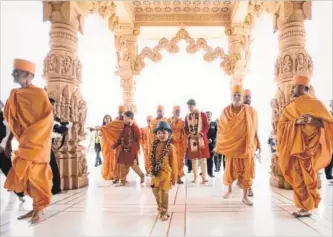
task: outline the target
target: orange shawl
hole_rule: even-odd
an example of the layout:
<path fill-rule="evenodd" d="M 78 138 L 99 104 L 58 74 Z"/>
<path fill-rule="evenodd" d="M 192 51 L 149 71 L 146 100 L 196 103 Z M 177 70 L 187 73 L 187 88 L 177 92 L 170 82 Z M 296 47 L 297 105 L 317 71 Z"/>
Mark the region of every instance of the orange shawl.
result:
<path fill-rule="evenodd" d="M 47 94 L 43 89 L 30 85 L 26 88 L 12 90 L 9 98 L 5 106 L 4 113 L 4 117 L 7 122 L 10 129 L 19 143 L 18 151 L 17 151 L 13 160 L 12 168 L 9 173 L 5 184 L 5 188 L 16 191 L 27 191 L 28 179 L 33 185 L 37 179 L 43 179 L 43 183 L 51 189 L 52 183 L 52 177 L 51 170 L 49 166 L 51 150 L 51 143 L 53 127 L 53 117 L 52 106 L 49 101 Z M 39 171 L 44 175 L 38 175 Z M 44 190 L 49 190 L 46 186 Z M 50 180 L 46 179 L 50 176 Z M 49 195 L 47 192 L 45 195 Z"/>
<path fill-rule="evenodd" d="M 278 143 L 277 147 L 279 164 L 283 174 L 288 176 L 290 163 L 294 161 L 292 157 L 314 157 L 313 161 L 315 172 L 327 166 L 331 160 L 333 141 L 333 120 L 331 115 L 322 102 L 312 96 L 304 95 L 297 98 L 286 106 L 280 117 L 277 128 L 277 139 Z M 300 118 L 303 114 L 308 114 L 323 121 L 323 127 L 322 129 L 309 125 L 296 125 L 296 120 Z M 286 180 L 291 183 L 292 180 Z"/>
<path fill-rule="evenodd" d="M 115 120 L 102 127 L 101 128 L 101 134 L 102 136 L 101 145 L 103 157 L 102 176 L 105 180 L 109 180 L 113 178 L 113 172 L 115 168 L 116 164 L 115 163 L 115 153 L 113 149 L 112 150 L 112 145 L 116 143 L 119 139 L 122 133 L 124 126 L 124 120 Z"/>
<path fill-rule="evenodd" d="M 230 105 L 224 109 L 220 118 L 218 131 L 217 138 L 216 148 L 215 149 L 217 153 L 222 154 L 229 158 L 246 158 L 254 154 L 256 148 L 255 145 L 255 136 L 257 129 L 257 119 L 255 115 L 256 113 L 252 107 L 247 105 L 243 105 L 240 111 L 236 115 L 232 110 L 232 106 Z"/>

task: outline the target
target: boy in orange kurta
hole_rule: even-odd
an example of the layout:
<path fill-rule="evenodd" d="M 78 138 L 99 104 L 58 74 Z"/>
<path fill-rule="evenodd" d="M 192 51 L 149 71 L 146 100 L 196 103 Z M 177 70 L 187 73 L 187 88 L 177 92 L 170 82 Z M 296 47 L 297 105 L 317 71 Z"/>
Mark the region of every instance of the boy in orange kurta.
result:
<path fill-rule="evenodd" d="M 300 75 L 296 75 L 293 81 L 294 85 L 293 92 L 295 99 L 285 106 L 277 125 L 277 142 L 278 162 L 284 177 L 293 189 L 295 206 L 300 209 L 292 214 L 296 217 L 307 217 L 311 215 L 311 211 L 317 207 L 321 199 L 318 190 L 318 180 L 317 171 L 327 166 L 331 160 L 332 149 L 333 145 L 333 121 L 331 115 L 322 102 L 312 96 L 309 95 L 310 86 L 309 85 L 310 80 L 308 76 Z"/>
<path fill-rule="evenodd" d="M 30 222 L 34 223 L 38 222 L 43 209 L 47 207 L 51 201 L 52 195 L 51 191 L 52 187 L 52 172 L 49 164 L 50 160 L 52 132 L 53 130 L 53 117 L 52 106 L 44 89 L 36 87 L 31 83 L 35 73 L 35 64 L 21 59 L 14 60 L 14 69 L 12 75 L 14 78 L 14 82 L 20 84 L 21 88 L 12 90 L 4 110 L 4 117 L 12 133 L 19 143 L 19 146 L 12 163 L 12 167 L 9 172 L 4 186 L 6 189 L 17 192 L 23 192 L 32 198 L 33 202 L 33 210 L 18 218 L 20 219 L 31 218 Z"/>
<path fill-rule="evenodd" d="M 146 172 L 146 176 L 148 176 L 150 172 L 150 158 L 151 136 L 152 131 L 151 130 L 150 123 L 151 125 L 152 116 L 150 115 L 146 117 L 147 122 L 147 126 L 142 128 L 141 129 L 141 143 L 140 141 L 143 150 L 144 156 L 144 163 Z"/>
<path fill-rule="evenodd" d="M 243 103 L 247 105 L 251 106 L 252 98 L 252 94 L 251 90 L 247 89 L 245 91 L 244 89 L 244 94 Z M 256 131 L 255 141 L 256 143 L 256 150 L 258 150 L 260 156 L 261 151 L 260 142 L 258 136 L 258 131 Z M 255 177 L 255 156 L 252 156 L 253 159 L 252 164 L 253 162 L 252 179 L 256 178 Z M 248 196 L 252 197 L 254 195 L 253 192 L 252 187 L 250 187 L 248 191 Z M 257 118 L 257 113 L 252 106 L 254 112 L 255 120 L 259 120 Z"/>
<path fill-rule="evenodd" d="M 224 176 L 224 184 L 228 186 L 228 191 L 224 197 L 228 198 L 232 191 L 232 184 L 237 178 L 241 188 L 243 189 L 243 198 L 242 200 L 244 204 L 252 206 L 254 204 L 248 198 L 248 190 L 252 184 L 253 170 L 254 168 L 253 159 L 256 147 L 255 136 L 257 129 L 257 122 L 255 116 L 255 112 L 251 106 L 245 105 L 243 103 L 243 88 L 239 85 L 234 85 L 232 89 L 232 104 L 224 109 L 220 118 L 217 140 L 215 151 L 220 154 L 224 154 L 226 157 L 226 166 Z"/>
<path fill-rule="evenodd" d="M 158 139 L 155 140 L 152 145 L 151 162 L 151 185 L 158 207 L 158 212 L 159 210 L 161 220 L 164 221 L 168 220 L 169 216 L 168 211 L 168 193 L 171 188 L 171 185 L 175 185 L 178 175 L 178 168 L 175 147 L 171 143 L 171 136 L 172 130 L 168 123 L 163 121 L 160 121 L 154 132 L 157 136 Z"/>
<path fill-rule="evenodd" d="M 185 131 L 184 129 L 185 125 L 184 121 L 180 118 L 180 106 L 175 106 L 173 109 L 173 116 L 166 121 L 170 124 L 170 125 L 173 131 L 173 133 L 171 137 L 171 141 L 174 146 L 176 150 L 178 167 L 178 178 L 177 183 L 179 184 L 183 184 L 184 182 L 180 179 L 185 176 L 184 175 L 184 163 L 186 148 L 186 143 L 187 143 Z"/>

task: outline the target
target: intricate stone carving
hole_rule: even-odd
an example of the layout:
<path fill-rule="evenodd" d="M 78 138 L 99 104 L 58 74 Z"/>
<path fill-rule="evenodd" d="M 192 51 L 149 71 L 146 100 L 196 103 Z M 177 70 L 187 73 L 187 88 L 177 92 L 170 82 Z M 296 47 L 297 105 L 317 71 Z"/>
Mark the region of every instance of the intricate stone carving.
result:
<path fill-rule="evenodd" d="M 226 59 L 223 64 L 223 67 L 226 74 L 232 77 L 233 80 L 241 80 L 246 75 L 250 60 L 251 54 L 251 45 L 253 41 L 251 38 L 251 29 L 248 24 L 244 23 L 244 24 L 233 25 L 225 28 L 225 32 L 228 38 L 228 55 Z"/>
<path fill-rule="evenodd" d="M 230 1 L 216 0 L 208 0 L 204 1 L 194 0 L 188 0 L 158 1 L 135 0 L 133 1 L 135 12 L 135 14 L 139 14 L 172 13 L 170 14 L 179 13 L 203 13 L 210 14 L 215 13 L 226 14 L 230 14 L 235 2 Z"/>
<path fill-rule="evenodd" d="M 208 45 L 206 40 L 202 38 L 196 40 L 190 37 L 189 33 L 184 29 L 180 29 L 182 30 L 178 31 L 175 37 L 169 40 L 163 37 L 159 42 L 157 46 L 152 49 L 148 47 L 143 48 L 140 54 L 137 56 L 135 72 L 138 74 L 144 69 L 145 65 L 144 60 L 147 58 L 154 62 L 158 62 L 162 59 L 161 50 L 165 50 L 170 53 L 175 53 L 179 52 L 179 48 L 178 44 L 180 40 L 185 40 L 187 43 L 186 51 L 191 54 L 195 53 L 202 49 L 205 52 L 203 57 L 205 61 L 209 62 L 213 61 L 218 58 L 221 59 L 221 66 L 224 70 L 225 66 L 223 62 L 226 59 L 228 59 L 222 48 L 218 47 L 214 49 Z"/>
<path fill-rule="evenodd" d="M 136 58 L 137 56 L 137 45 L 136 38 L 139 34 L 139 30 L 134 28 L 130 28 L 125 31 L 116 32 L 115 37 L 115 44 L 117 59 L 117 68 L 116 75 L 120 76 L 121 82 L 121 86 L 123 89 L 123 104 L 126 110 L 129 110 L 134 112 L 136 111 L 136 107 L 134 103 L 135 83 L 135 79 L 134 81 L 133 75 L 137 66 Z"/>
<path fill-rule="evenodd" d="M 277 78 L 277 83 L 281 83 L 285 81 L 290 81 L 295 74 L 300 72 L 305 73 L 311 76 L 313 72 L 313 63 L 311 57 L 305 49 L 297 47 L 298 48 L 292 48 L 280 54 L 276 62 L 275 69 L 275 75 Z"/>
<path fill-rule="evenodd" d="M 44 2 L 44 20 L 51 20 L 50 45 L 50 51 L 44 61 L 44 76 L 47 81 L 48 94 L 56 100 L 54 111 L 59 118 L 64 121 L 71 121 L 74 125 L 69 131 L 64 144 L 61 150 L 55 152 L 62 180 L 63 189 L 70 189 L 82 187 L 88 184 L 85 150 L 79 143 L 85 139 L 84 125 L 86 118 L 86 104 L 81 95 L 79 88 L 81 81 L 81 64 L 77 56 L 77 32 L 83 30 L 83 11 L 76 2 Z"/>

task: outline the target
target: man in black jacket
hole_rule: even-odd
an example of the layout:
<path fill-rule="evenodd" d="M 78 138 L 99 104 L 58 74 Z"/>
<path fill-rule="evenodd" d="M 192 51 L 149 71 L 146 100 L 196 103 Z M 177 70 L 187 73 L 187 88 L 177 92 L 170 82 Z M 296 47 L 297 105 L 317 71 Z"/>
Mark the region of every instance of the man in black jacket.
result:
<path fill-rule="evenodd" d="M 211 119 L 212 115 L 212 112 L 208 111 L 206 112 L 209 124 L 209 129 L 207 135 L 207 137 L 209 145 L 210 159 L 207 159 L 207 171 L 208 175 L 212 178 L 216 176 L 213 175 L 213 166 L 214 150 L 216 142 L 217 130 L 217 125 L 216 121 L 212 121 Z M 215 163 L 216 165 L 216 162 Z"/>
<path fill-rule="evenodd" d="M 330 163 L 325 169 L 325 175 L 327 180 L 333 180 L 332 170 L 333 168 L 333 153 L 332 155 L 332 159 Z M 331 111 L 330 111 L 333 117 L 333 99 L 332 101 L 331 99 L 330 106 Z"/>

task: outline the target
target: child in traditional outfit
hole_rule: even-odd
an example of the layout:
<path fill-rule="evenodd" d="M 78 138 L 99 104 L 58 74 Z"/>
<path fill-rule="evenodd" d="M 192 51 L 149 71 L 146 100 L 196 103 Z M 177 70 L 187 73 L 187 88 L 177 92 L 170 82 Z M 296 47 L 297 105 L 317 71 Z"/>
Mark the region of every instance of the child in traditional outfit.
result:
<path fill-rule="evenodd" d="M 174 147 L 171 143 L 171 136 L 172 130 L 169 124 L 164 121 L 160 121 L 154 131 L 157 137 L 157 139 L 153 142 L 151 152 L 151 185 L 158 207 L 158 212 L 159 210 L 161 220 L 164 221 L 168 220 L 169 216 L 168 211 L 168 193 L 171 188 L 171 185 L 175 185 L 177 181 L 178 177 L 178 167 L 177 162 L 176 151 Z"/>

